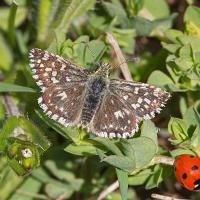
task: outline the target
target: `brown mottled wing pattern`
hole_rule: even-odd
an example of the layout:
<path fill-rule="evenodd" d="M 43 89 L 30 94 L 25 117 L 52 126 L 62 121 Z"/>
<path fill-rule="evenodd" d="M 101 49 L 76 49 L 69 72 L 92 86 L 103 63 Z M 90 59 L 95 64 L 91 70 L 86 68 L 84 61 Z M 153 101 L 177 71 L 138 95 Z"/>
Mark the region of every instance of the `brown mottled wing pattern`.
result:
<path fill-rule="evenodd" d="M 138 130 L 138 124 L 140 121 L 150 119 L 154 117 L 156 113 L 160 113 L 161 109 L 169 98 L 170 94 L 162 89 L 142 83 L 136 82 L 131 82 L 123 80 L 111 80 L 109 84 L 108 91 L 103 100 L 99 108 L 96 113 L 91 125 L 91 129 L 99 135 L 103 137 L 121 137 L 125 138 L 130 137 Z"/>
<path fill-rule="evenodd" d="M 103 99 L 102 102 L 93 119 L 90 126 L 91 127 L 91 131 L 98 135 L 98 136 L 105 137 L 113 138 L 116 137 L 121 138 L 125 138 L 133 136 L 133 135 L 138 128 L 137 116 L 132 112 L 130 111 L 129 107 L 116 96 L 108 92 Z"/>
<path fill-rule="evenodd" d="M 32 49 L 30 53 L 30 67 L 32 68 L 33 76 L 37 81 L 37 83 L 42 90 L 42 96 L 38 100 L 39 105 L 48 116 L 62 124 L 66 126 L 69 125 L 77 125 L 78 123 L 83 104 L 83 100 L 85 96 L 86 83 L 88 78 L 89 72 L 83 68 L 80 67 L 61 57 L 45 51 L 38 49 Z"/>
<path fill-rule="evenodd" d="M 160 88 L 150 85 L 143 83 L 137 82 L 133 82 L 122 80 L 111 80 L 109 87 L 110 92 L 118 96 L 123 102 L 129 106 L 130 110 L 132 110 L 140 121 L 141 121 L 145 119 L 150 119 L 154 117 L 155 117 L 155 113 L 160 113 L 160 112 L 165 105 L 167 101 L 170 97 L 170 94 Z"/>
<path fill-rule="evenodd" d="M 101 85 L 97 78 L 99 74 L 92 76 L 87 69 L 85 69 L 57 55 L 35 48 L 30 51 L 30 67 L 32 68 L 33 78 L 36 79 L 38 85 L 42 90 L 42 95 L 38 100 L 39 105 L 48 116 L 66 126 L 69 125 L 81 125 L 80 121 L 82 116 L 86 118 L 91 114 L 91 119 L 86 123 L 90 123 L 86 127 L 95 134 L 100 136 L 113 138 L 114 137 L 124 138 L 131 137 L 138 129 L 138 125 L 140 121 L 153 118 L 155 113 L 159 113 L 169 98 L 170 94 L 159 88 L 142 83 L 136 82 L 131 82 L 123 80 L 105 80 L 105 90 L 98 90 Z M 92 91 L 101 91 L 100 93 L 90 94 L 91 89 L 92 87 Z M 94 108 L 90 106 L 95 104 Z M 94 79 L 94 83 L 90 81 Z"/>
<path fill-rule="evenodd" d="M 76 83 L 70 84 L 70 82 L 67 86 L 59 85 L 53 85 L 46 89 L 44 93 L 41 95 L 43 96 L 38 99 L 38 102 L 40 106 L 47 115 L 51 118 L 57 121 L 65 126 L 72 125 L 77 125 L 79 122 L 80 115 L 82 108 L 83 104 L 83 100 L 85 96 L 85 86 L 84 84 Z"/>
<path fill-rule="evenodd" d="M 35 48 L 30 51 L 29 57 L 30 59 L 30 66 L 32 70 L 33 76 L 33 78 L 37 81 L 36 83 L 44 90 L 52 84 L 68 84 L 68 82 L 77 82 L 75 81 L 83 82 L 87 81 L 89 73 L 89 71 L 71 62 L 70 61 L 59 56 L 54 54 L 40 49 Z"/>

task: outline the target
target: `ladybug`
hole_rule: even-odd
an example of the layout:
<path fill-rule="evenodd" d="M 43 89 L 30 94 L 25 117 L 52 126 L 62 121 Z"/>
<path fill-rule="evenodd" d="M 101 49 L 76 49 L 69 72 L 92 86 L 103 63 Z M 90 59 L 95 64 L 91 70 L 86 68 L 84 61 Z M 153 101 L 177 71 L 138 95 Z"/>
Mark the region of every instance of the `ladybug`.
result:
<path fill-rule="evenodd" d="M 178 180 L 183 186 L 189 190 L 200 190 L 200 157 L 196 157 L 192 155 L 187 154 L 183 154 L 175 158 L 174 167 L 176 176 Z"/>

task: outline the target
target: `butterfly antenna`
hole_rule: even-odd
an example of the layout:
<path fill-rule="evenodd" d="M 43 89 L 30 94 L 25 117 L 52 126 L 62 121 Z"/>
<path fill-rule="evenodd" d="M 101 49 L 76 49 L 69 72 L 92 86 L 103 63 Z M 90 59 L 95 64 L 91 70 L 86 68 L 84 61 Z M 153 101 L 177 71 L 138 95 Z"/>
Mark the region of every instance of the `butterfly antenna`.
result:
<path fill-rule="evenodd" d="M 140 59 L 138 56 L 134 56 L 133 58 L 127 59 L 126 59 L 122 62 L 116 65 L 113 65 L 113 68 L 118 68 L 125 63 L 131 62 L 138 63 Z"/>

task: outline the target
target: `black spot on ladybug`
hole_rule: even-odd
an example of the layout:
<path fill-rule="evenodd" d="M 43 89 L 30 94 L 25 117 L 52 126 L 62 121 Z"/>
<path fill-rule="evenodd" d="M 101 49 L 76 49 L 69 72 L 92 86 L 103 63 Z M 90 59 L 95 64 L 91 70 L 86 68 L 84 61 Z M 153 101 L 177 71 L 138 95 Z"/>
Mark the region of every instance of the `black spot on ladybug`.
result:
<path fill-rule="evenodd" d="M 187 178 L 187 174 L 185 172 L 182 176 L 183 179 L 186 179 Z"/>
<path fill-rule="evenodd" d="M 176 167 L 174 169 L 176 172 Z"/>
<path fill-rule="evenodd" d="M 200 190 L 200 179 L 196 180 L 194 183 L 195 187 L 194 190 Z"/>
<path fill-rule="evenodd" d="M 194 167 L 193 165 L 191 169 L 194 171 L 194 170 L 198 170 L 198 166 L 194 165 Z"/>
<path fill-rule="evenodd" d="M 191 155 L 190 158 L 194 158 L 195 157 Z"/>

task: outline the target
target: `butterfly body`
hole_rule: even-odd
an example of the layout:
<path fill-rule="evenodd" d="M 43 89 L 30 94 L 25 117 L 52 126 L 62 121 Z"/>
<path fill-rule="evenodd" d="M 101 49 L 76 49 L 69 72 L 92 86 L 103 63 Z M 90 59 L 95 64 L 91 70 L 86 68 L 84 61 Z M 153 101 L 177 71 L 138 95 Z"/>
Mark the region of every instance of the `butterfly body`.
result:
<path fill-rule="evenodd" d="M 39 105 L 48 116 L 54 120 L 65 126 L 71 126 L 87 128 L 87 130 L 99 136 L 112 138 L 116 137 L 121 138 L 125 138 L 132 137 L 138 129 L 138 125 L 141 121 L 153 118 L 161 109 L 169 98 L 171 94 L 161 89 L 144 83 L 127 81 L 126 80 L 116 79 L 109 80 L 108 77 L 110 65 L 106 64 L 101 64 L 98 70 L 93 73 L 90 72 L 86 69 L 66 59 L 54 54 L 35 48 L 30 51 L 30 66 L 32 69 L 33 77 L 42 91 L 42 95 L 38 100 Z"/>
<path fill-rule="evenodd" d="M 83 124 L 85 126 L 90 123 L 91 120 L 94 115 L 97 108 L 101 102 L 101 100 L 103 97 L 105 93 L 107 83 L 105 79 L 102 76 L 96 75 L 90 79 L 88 82 L 85 99 L 84 102 L 81 117 L 81 124 Z"/>

